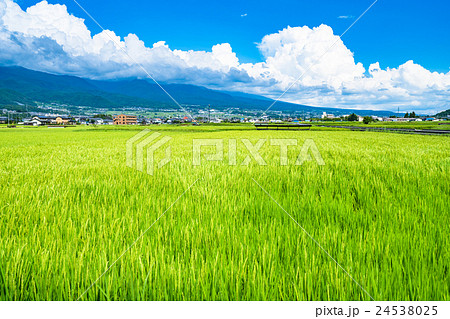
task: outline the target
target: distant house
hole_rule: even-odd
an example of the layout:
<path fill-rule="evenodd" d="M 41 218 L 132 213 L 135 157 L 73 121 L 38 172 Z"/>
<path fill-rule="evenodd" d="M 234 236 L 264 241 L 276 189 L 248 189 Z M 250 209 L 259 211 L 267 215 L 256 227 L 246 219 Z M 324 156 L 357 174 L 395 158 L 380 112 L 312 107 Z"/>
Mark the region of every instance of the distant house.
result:
<path fill-rule="evenodd" d="M 24 120 L 24 125 L 28 125 L 37 126 L 45 125 L 45 122 L 39 119 L 33 118 L 34 119 L 30 119 Z"/>
<path fill-rule="evenodd" d="M 114 116 L 114 120 L 113 120 L 115 125 L 137 125 L 137 118 L 136 116 L 121 114 L 120 115 Z"/>
<path fill-rule="evenodd" d="M 7 124 L 8 120 L 8 118 L 6 117 L 0 117 L 0 124 Z"/>
<path fill-rule="evenodd" d="M 55 124 L 62 125 L 67 125 L 72 123 L 71 118 L 66 116 L 57 116 L 54 121 Z"/>
<path fill-rule="evenodd" d="M 77 122 L 75 123 L 84 124 L 88 124 L 89 117 L 85 116 L 75 116 L 74 119 Z"/>
<path fill-rule="evenodd" d="M 90 123 L 98 125 L 103 125 L 104 121 L 104 119 L 100 118 L 91 118 L 89 119 Z"/>
<path fill-rule="evenodd" d="M 106 125 L 113 125 L 114 123 L 114 121 L 109 119 L 103 119 L 103 123 L 101 124 Z"/>
<path fill-rule="evenodd" d="M 321 117 L 323 119 L 333 119 L 336 117 L 332 114 L 328 114 L 325 112 L 324 111 Z"/>
<path fill-rule="evenodd" d="M 52 116 L 33 116 L 30 124 L 36 126 L 45 125 L 49 125 L 53 123 L 56 123 L 56 117 Z"/>

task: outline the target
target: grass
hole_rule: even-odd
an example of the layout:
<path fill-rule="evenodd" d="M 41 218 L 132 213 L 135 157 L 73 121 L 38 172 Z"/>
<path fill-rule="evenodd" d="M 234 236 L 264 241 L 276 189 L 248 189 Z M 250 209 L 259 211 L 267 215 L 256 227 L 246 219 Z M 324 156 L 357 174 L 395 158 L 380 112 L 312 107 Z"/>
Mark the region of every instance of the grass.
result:
<path fill-rule="evenodd" d="M 314 124 L 334 126 L 350 126 L 373 127 L 394 128 L 417 129 L 422 129 L 445 130 L 450 130 L 450 121 L 442 121 L 436 122 L 432 121 L 412 122 L 372 122 L 369 124 L 365 124 L 361 122 L 341 122 L 323 121 L 325 122 L 312 123 Z"/>
<path fill-rule="evenodd" d="M 149 128 L 171 137 L 172 161 L 151 176 L 125 166 L 125 141 L 140 131 L 138 127 L 112 127 L 51 129 L 43 128 L 21 128 L 0 130 L 0 258 L 0 300 L 76 300 L 195 180 L 200 179 L 81 299 L 86 300 L 370 300 L 368 296 L 261 190 L 252 177 L 290 214 L 377 300 L 450 300 L 449 198 L 450 138 L 442 136 L 425 136 L 344 131 L 256 131 L 250 126 L 158 126 Z M 224 161 L 206 161 L 203 157 L 201 166 L 192 167 L 192 142 L 193 138 L 210 138 L 238 140 L 238 164 L 246 157 L 247 153 L 240 139 L 247 138 L 254 143 L 261 138 L 297 138 L 300 146 L 289 148 L 289 166 L 279 166 L 279 148 L 266 143 L 260 152 L 268 165 L 227 166 L 227 146 Z M 292 165 L 303 142 L 306 138 L 314 140 L 326 164 L 322 167 L 311 161 L 299 166 Z M 158 150 L 156 158 L 163 158 L 163 150 Z"/>

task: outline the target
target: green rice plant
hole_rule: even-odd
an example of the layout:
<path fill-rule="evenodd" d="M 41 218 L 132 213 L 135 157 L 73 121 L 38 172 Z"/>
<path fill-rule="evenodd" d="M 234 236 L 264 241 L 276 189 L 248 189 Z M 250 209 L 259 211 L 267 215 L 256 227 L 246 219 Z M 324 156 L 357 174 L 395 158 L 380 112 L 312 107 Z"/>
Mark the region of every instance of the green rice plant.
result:
<path fill-rule="evenodd" d="M 126 166 L 125 142 L 140 131 L 140 127 L 78 127 L 62 129 L 32 128 L 1 129 L 0 135 L 0 300 L 75 300 L 82 296 L 80 300 L 369 300 L 369 296 L 330 259 L 277 204 L 281 205 L 375 300 L 450 300 L 449 198 L 450 138 L 443 136 L 425 136 L 336 130 L 286 131 L 256 131 L 252 126 L 149 126 L 150 130 L 171 136 L 172 161 L 149 175 Z M 228 165 L 229 151 L 225 146 L 224 161 L 208 161 L 203 156 L 201 166 L 192 166 L 192 140 L 208 138 L 237 141 L 237 166 Z M 305 139 L 313 139 L 326 163 L 323 167 L 309 160 L 302 165 L 293 165 Z M 252 160 L 248 166 L 240 164 L 248 154 L 241 140 L 248 139 L 254 144 L 261 138 L 268 140 L 259 152 L 268 165 L 261 166 Z M 298 139 L 298 145 L 289 148 L 289 166 L 280 166 L 279 147 L 270 146 L 268 141 L 274 138 Z M 155 157 L 162 158 L 165 151 L 158 150 Z M 254 179 L 269 193 L 273 200 L 255 183 Z M 175 201 L 170 210 L 148 229 Z M 212 148 L 205 147 L 204 153 L 213 152 Z M 123 254 L 141 234 L 135 245 Z M 183 196 L 178 197 L 197 180 Z M 98 279 L 116 260 L 115 264 Z"/>

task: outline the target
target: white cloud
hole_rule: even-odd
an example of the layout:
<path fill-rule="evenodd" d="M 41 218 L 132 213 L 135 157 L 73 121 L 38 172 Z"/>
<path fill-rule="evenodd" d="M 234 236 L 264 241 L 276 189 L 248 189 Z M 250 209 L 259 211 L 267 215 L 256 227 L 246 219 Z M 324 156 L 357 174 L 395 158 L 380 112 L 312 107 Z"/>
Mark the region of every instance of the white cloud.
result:
<path fill-rule="evenodd" d="M 398 105 L 405 110 L 432 111 L 449 108 L 450 92 L 450 73 L 431 72 L 410 60 L 396 68 L 381 69 L 378 62 L 371 64 L 367 71 L 361 63 L 355 61 L 353 54 L 329 26 L 323 25 L 313 28 L 305 27 L 288 27 L 276 33 L 266 35 L 257 46 L 265 59 L 259 63 L 241 63 L 229 43 L 215 44 L 210 51 L 172 50 L 163 40 L 147 47 L 134 33 L 120 39 L 112 30 L 92 35 L 82 19 L 69 14 L 65 5 L 52 5 L 43 1 L 23 11 L 13 0 L 0 0 L 0 64 L 17 65 L 38 70 L 104 79 L 130 77 L 145 77 L 145 73 L 123 53 L 122 48 L 136 61 L 140 63 L 158 80 L 203 85 L 208 87 L 242 91 L 276 98 L 303 74 L 299 81 L 287 92 L 283 100 L 319 106 L 385 109 L 396 109 Z"/>
<path fill-rule="evenodd" d="M 305 74 L 299 81 L 297 86 L 316 86 L 327 85 L 336 89 L 339 89 L 343 82 L 348 81 L 363 77 L 365 70 L 361 63 L 355 63 L 352 52 L 348 50 L 341 40 L 337 36 L 333 35 L 333 30 L 328 26 L 322 25 L 316 28 L 302 27 L 293 28 L 289 27 L 275 34 L 266 35 L 262 40 L 259 47 L 265 59 L 265 66 L 272 76 L 278 80 L 283 88 L 286 88 L 301 75 Z"/>
<path fill-rule="evenodd" d="M 241 17 L 245 17 L 249 14 L 245 13 L 240 15 Z"/>
<path fill-rule="evenodd" d="M 339 18 L 337 19 L 351 19 L 355 17 L 352 15 L 342 15 L 337 17 Z"/>

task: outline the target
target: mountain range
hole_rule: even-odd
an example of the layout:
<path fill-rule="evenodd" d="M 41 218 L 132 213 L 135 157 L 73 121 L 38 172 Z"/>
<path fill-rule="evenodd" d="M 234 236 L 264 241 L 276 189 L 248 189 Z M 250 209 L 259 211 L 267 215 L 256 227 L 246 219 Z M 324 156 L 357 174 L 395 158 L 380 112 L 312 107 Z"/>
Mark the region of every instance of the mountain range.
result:
<path fill-rule="evenodd" d="M 173 108 L 178 107 L 171 99 L 157 84 L 141 79 L 126 79 L 110 81 L 93 80 L 67 75 L 56 75 L 27 69 L 16 67 L 0 67 L 0 105 L 28 105 L 32 107 L 38 102 L 90 107 L 112 109 L 128 107 L 139 107 L 152 109 Z M 214 108 L 219 109 L 229 107 L 238 108 L 243 111 L 254 110 L 264 111 L 274 102 L 270 98 L 245 93 L 213 90 L 204 87 L 186 84 L 175 84 L 165 83 L 161 86 L 177 101 L 192 108 L 198 107 L 203 108 L 209 105 Z M 370 115 L 387 116 L 395 114 L 388 111 L 355 110 L 317 107 L 283 102 L 279 101 L 270 110 L 290 112 L 305 112 L 313 114 L 319 114 L 323 112 L 338 114 L 347 114 L 355 112 L 361 115 Z"/>

